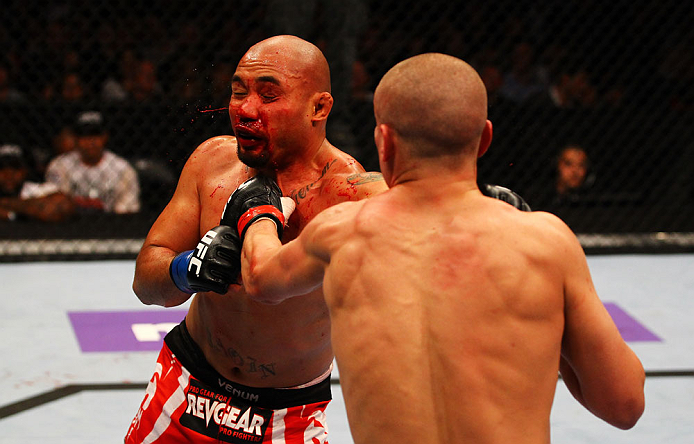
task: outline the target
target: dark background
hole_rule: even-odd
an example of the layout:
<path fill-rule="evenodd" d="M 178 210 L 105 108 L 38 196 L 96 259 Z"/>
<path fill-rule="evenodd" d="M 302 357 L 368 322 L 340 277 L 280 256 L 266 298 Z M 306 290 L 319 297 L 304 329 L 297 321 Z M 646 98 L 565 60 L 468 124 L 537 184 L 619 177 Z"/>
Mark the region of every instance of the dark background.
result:
<path fill-rule="evenodd" d="M 131 161 L 140 174 L 143 208 L 140 214 L 124 216 L 84 214 L 65 224 L 0 223 L 0 239 L 143 238 L 155 217 L 171 196 L 180 170 L 193 148 L 210 136 L 231 133 L 226 108 L 229 97 L 228 77 L 249 45 L 281 31 L 273 18 L 276 5 L 307 9 L 298 15 L 310 19 L 294 31 L 323 48 L 332 68 L 336 109 L 329 126 L 329 140 L 354 155 L 370 170 L 378 170 L 373 141 L 373 120 L 370 95 L 384 71 L 407 56 L 435 50 L 465 59 L 481 72 L 491 70 L 507 81 L 517 65 L 514 54 L 521 44 L 533 53 L 529 73 L 542 91 L 563 74 L 586 73 L 591 93 L 572 106 L 559 108 L 537 94 L 521 100 L 490 88 L 490 115 L 496 135 L 489 152 L 479 162 L 480 181 L 508 186 L 523 195 L 533 208 L 543 209 L 551 191 L 556 154 L 566 143 L 578 143 L 589 152 L 594 183 L 584 198 L 567 206 L 546 208 L 562 217 L 577 233 L 614 233 L 694 232 L 694 81 L 694 8 L 682 1 L 487 1 L 318 1 L 313 2 L 239 1 L 68 1 L 48 2 L 4 0 L 0 15 L 0 60 L 9 76 L 6 84 L 18 93 L 13 99 L 0 99 L 0 143 L 20 143 L 32 152 L 38 167 L 50 159 L 52 139 L 82 108 L 102 109 L 110 131 L 109 148 Z M 103 94 L 109 82 L 127 86 L 143 62 L 151 66 L 154 91 L 117 98 Z M 67 76 L 74 74 L 82 84 L 82 96 L 72 100 L 62 93 Z"/>

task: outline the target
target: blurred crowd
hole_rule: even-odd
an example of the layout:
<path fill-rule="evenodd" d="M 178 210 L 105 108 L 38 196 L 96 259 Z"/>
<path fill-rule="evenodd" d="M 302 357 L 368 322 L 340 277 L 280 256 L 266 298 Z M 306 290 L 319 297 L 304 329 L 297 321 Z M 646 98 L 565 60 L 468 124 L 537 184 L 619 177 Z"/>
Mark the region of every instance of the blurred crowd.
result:
<path fill-rule="evenodd" d="M 372 91 L 383 73 L 394 64 L 416 53 L 432 51 L 448 53 L 469 61 L 479 72 L 488 89 L 490 115 L 526 132 L 533 131 L 533 118 L 551 121 L 556 112 L 625 113 L 647 106 L 651 112 L 690 112 L 694 107 L 694 33 L 689 29 L 693 12 L 671 0 L 665 8 L 644 0 L 633 2 L 566 1 L 549 5 L 511 1 L 454 3 L 441 0 L 419 2 L 351 0 L 347 2 L 316 0 L 296 4 L 278 0 L 185 2 L 181 1 L 119 2 L 100 3 L 65 0 L 44 4 L 7 0 L 0 17 L 0 106 L 5 114 L 2 144 L 19 144 L 31 155 L 31 178 L 43 182 L 48 164 L 74 144 L 74 122 L 80 112 L 94 110 L 102 112 L 111 135 L 105 148 L 131 162 L 139 178 L 165 187 L 162 198 L 142 208 L 158 210 L 172 189 L 172 181 L 189 152 L 206 137 L 230 131 L 225 113 L 234 66 L 244 49 L 271 34 L 297 33 L 322 47 L 332 67 L 336 109 L 327 134 L 336 145 L 356 156 L 370 171 L 379 168 L 372 149 Z M 554 134 L 541 160 L 548 170 L 554 168 L 557 151 L 576 138 L 574 134 Z M 51 111 L 22 117 L 16 114 L 29 107 L 49 106 Z M 17 119 L 43 121 L 34 134 L 32 122 L 18 130 Z M 577 142 L 589 150 L 600 133 Z M 646 115 L 634 116 L 652 124 Z"/>
<path fill-rule="evenodd" d="M 340 2 L 313 0 L 316 6 L 303 13 L 303 20 L 320 25 L 339 12 L 341 21 L 360 20 L 357 53 L 352 70 L 352 96 L 367 98 L 383 71 L 402 58 L 424 51 L 437 51 L 459 56 L 473 63 L 484 76 L 493 99 L 544 102 L 561 108 L 623 103 L 630 94 L 639 94 L 640 81 L 651 79 L 650 84 L 667 83 L 672 94 L 663 98 L 673 107 L 692 106 L 691 89 L 685 88 L 694 76 L 694 62 L 691 49 L 694 39 L 687 20 L 668 8 L 639 8 L 638 2 L 619 1 L 604 7 L 593 1 L 571 1 L 556 5 L 538 5 L 507 1 L 469 2 L 457 6 L 438 0 L 423 5 L 417 2 L 351 0 L 354 18 L 347 12 L 335 10 Z M 280 29 L 271 9 L 282 1 L 211 1 L 196 5 L 181 1 L 135 3 L 111 2 L 107 5 L 63 0 L 44 5 L 9 0 L 3 8 L 0 36 L 0 101 L 15 102 L 25 100 L 95 100 L 111 102 L 172 99 L 225 104 L 230 74 L 243 48 L 277 31 L 300 32 L 325 48 L 337 30 L 326 26 Z"/>

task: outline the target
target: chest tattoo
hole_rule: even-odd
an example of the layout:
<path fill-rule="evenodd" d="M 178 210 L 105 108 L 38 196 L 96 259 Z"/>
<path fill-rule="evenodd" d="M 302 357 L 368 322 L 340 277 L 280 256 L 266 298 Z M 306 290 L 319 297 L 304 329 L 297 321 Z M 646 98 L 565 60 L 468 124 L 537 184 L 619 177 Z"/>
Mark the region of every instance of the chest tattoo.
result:
<path fill-rule="evenodd" d="M 292 190 L 289 196 L 298 204 L 300 200 L 304 199 L 308 195 L 308 191 L 312 189 L 327 173 L 331 167 L 338 159 L 334 159 L 326 163 L 318 179 L 313 182 L 298 189 Z"/>

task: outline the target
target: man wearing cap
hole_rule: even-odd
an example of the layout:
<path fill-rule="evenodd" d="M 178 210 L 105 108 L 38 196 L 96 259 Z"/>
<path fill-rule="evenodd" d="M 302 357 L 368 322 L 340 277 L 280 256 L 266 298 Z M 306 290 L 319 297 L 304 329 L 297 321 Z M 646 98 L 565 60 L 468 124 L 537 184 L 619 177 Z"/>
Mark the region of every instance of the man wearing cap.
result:
<path fill-rule="evenodd" d="M 87 111 L 79 114 L 75 125 L 76 141 L 76 149 L 54 159 L 48 166 L 46 174 L 47 180 L 57 185 L 61 191 L 71 196 L 81 210 L 114 213 L 134 213 L 140 211 L 139 186 L 136 170 L 126 160 L 106 148 L 108 137 L 102 113 L 97 111 Z"/>
<path fill-rule="evenodd" d="M 13 221 L 27 219 L 56 222 L 68 219 L 74 212 L 74 204 L 67 196 L 59 192 L 57 187 L 53 184 L 32 182 L 27 180 L 29 169 L 21 146 L 14 144 L 0 145 L 0 220 Z"/>

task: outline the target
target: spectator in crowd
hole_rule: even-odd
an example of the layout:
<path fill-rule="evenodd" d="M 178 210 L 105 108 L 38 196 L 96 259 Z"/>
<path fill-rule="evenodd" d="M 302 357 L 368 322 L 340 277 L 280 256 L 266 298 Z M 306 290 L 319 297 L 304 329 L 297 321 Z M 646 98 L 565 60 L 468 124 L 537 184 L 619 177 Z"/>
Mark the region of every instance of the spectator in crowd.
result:
<path fill-rule="evenodd" d="M 480 76 L 486 88 L 488 100 L 488 108 L 490 112 L 505 108 L 513 103 L 503 96 L 501 90 L 504 84 L 504 73 L 502 65 L 499 61 L 500 57 L 499 52 L 496 48 L 485 47 L 474 54 L 471 58 L 471 64 Z"/>
<path fill-rule="evenodd" d="M 538 210 L 553 211 L 561 207 L 570 206 L 594 201 L 595 196 L 590 193 L 595 178 L 590 171 L 590 160 L 587 152 L 581 145 L 570 143 L 563 146 L 556 157 L 552 179 L 554 183 L 549 190 L 544 184 L 539 183 L 528 191 L 529 202 L 533 209 Z"/>
<path fill-rule="evenodd" d="M 118 56 L 118 67 L 114 72 L 107 76 L 101 85 L 101 97 L 105 100 L 111 102 L 121 102 L 127 100 L 129 95 L 129 91 L 135 83 L 135 76 L 137 71 L 137 67 L 139 59 L 137 53 L 132 49 L 126 49 Z"/>
<path fill-rule="evenodd" d="M 47 180 L 58 186 L 59 190 L 71 196 L 81 210 L 92 210 L 116 213 L 132 213 L 140 211 L 140 190 L 136 171 L 126 160 L 107 149 L 108 135 L 105 127 L 102 113 L 97 111 L 87 111 L 79 114 L 75 125 L 76 141 L 76 150 L 60 155 L 49 163 L 46 174 Z"/>
<path fill-rule="evenodd" d="M 137 102 L 143 102 L 161 99 L 163 91 L 158 80 L 157 68 L 153 62 L 149 60 L 144 59 L 137 62 L 135 67 L 135 71 L 132 83 L 129 92 L 130 97 Z"/>
<path fill-rule="evenodd" d="M 85 85 L 80 75 L 75 70 L 70 72 L 66 72 L 62 80 L 60 97 L 67 102 L 79 102 L 85 98 Z"/>
<path fill-rule="evenodd" d="M 555 199 L 560 202 L 576 200 L 593 182 L 589 178 L 588 173 L 590 164 L 588 155 L 584 148 L 575 144 L 570 144 L 562 148 L 557 158 L 556 167 Z"/>
<path fill-rule="evenodd" d="M 201 100 L 208 85 L 203 80 L 203 76 L 194 60 L 187 59 L 178 61 L 174 64 L 169 65 L 165 71 L 169 73 L 169 77 L 176 77 L 167 83 L 167 92 L 172 100 L 179 103 L 189 103 Z M 226 99 L 230 98 L 230 82 L 228 82 L 227 87 L 229 91 L 226 95 Z M 175 76 L 171 75 L 173 71 L 177 74 Z"/>
<path fill-rule="evenodd" d="M 33 161 L 33 176 L 37 179 L 44 180 L 47 167 L 51 160 L 58 156 L 71 151 L 76 147 L 76 136 L 73 129 L 70 125 L 65 125 L 58 130 L 52 137 L 49 145 L 45 144 L 33 147 L 33 149 L 28 150 Z"/>
<path fill-rule="evenodd" d="M 76 146 L 76 135 L 73 129 L 70 125 L 65 125 L 67 126 L 62 127 L 58 133 L 53 137 L 52 142 L 53 152 L 57 155 L 65 154 L 74 150 Z"/>
<path fill-rule="evenodd" d="M 488 106 L 490 110 L 501 107 L 506 100 L 501 94 L 500 91 L 503 84 L 503 76 L 499 67 L 493 64 L 487 64 L 478 68 L 478 72 L 486 88 L 488 96 Z"/>
<path fill-rule="evenodd" d="M 528 42 L 519 42 L 514 46 L 511 57 L 511 66 L 509 71 L 504 73 L 504 79 L 500 90 L 500 94 L 509 100 L 518 103 L 522 103 L 536 96 L 546 90 L 547 86 L 546 76 L 544 71 L 536 62 L 535 48 Z"/>
<path fill-rule="evenodd" d="M 128 100 L 132 100 L 138 103 L 161 99 L 163 96 L 163 90 L 158 78 L 157 67 L 152 61 L 139 57 L 135 51 L 127 50 L 121 55 L 120 64 L 120 72 L 118 76 L 110 76 L 101 84 L 101 95 L 105 100 L 115 102 L 120 102 Z"/>
<path fill-rule="evenodd" d="M 545 106 L 558 109 L 573 109 L 588 108 L 594 106 L 597 100 L 597 92 L 595 87 L 591 81 L 589 74 L 584 68 L 574 65 L 566 64 L 566 68 L 564 68 L 556 75 L 548 88 L 529 101 L 541 106 Z"/>
<path fill-rule="evenodd" d="M 29 170 L 25 152 L 20 145 L 12 144 L 0 145 L 0 220 L 37 220 L 51 222 L 56 222 L 66 220 L 74 214 L 74 205 L 70 198 L 59 192 L 58 188 L 52 183 L 36 183 L 28 180 Z"/>
<path fill-rule="evenodd" d="M 59 79 L 45 78 L 41 92 L 41 97 L 47 101 L 52 101 L 56 100 L 64 104 L 79 104 L 87 98 L 87 89 L 84 81 L 81 75 L 76 71 L 65 71 Z"/>

